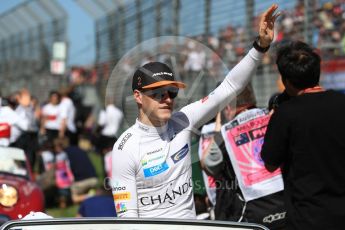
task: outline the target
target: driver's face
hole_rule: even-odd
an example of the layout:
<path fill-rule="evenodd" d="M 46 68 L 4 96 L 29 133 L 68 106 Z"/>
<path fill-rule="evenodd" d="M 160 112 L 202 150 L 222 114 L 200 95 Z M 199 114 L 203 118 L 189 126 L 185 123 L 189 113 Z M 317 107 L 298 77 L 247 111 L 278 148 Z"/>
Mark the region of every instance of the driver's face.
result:
<path fill-rule="evenodd" d="M 157 89 L 140 92 L 142 95 L 142 108 L 144 112 L 150 119 L 159 123 L 164 123 L 168 121 L 171 117 L 172 111 L 173 111 L 174 99 L 177 95 L 178 89 L 174 87 L 166 88 L 167 87 L 162 87 Z"/>

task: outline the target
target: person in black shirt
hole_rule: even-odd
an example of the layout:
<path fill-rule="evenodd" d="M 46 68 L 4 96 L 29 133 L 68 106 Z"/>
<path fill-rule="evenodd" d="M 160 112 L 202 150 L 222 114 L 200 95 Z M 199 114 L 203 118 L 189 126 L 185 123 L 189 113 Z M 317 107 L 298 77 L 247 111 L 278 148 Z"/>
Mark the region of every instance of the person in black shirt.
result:
<path fill-rule="evenodd" d="M 344 229 L 343 222 L 345 215 L 345 172 L 344 168 L 345 162 L 345 138 L 344 134 L 345 126 L 345 95 L 331 90 L 326 91 L 319 86 L 320 70 L 320 57 L 313 49 L 303 42 L 295 41 L 285 45 L 278 50 L 277 57 L 277 65 L 287 92 L 291 98 L 280 105 L 275 111 L 272 116 L 267 129 L 261 154 L 267 168 L 272 171 L 281 166 L 283 173 L 287 211 L 287 219 L 288 229 Z"/>
<path fill-rule="evenodd" d="M 97 190 L 95 195 L 87 198 L 80 203 L 77 215 L 77 217 L 117 217 L 116 212 L 112 194 L 111 189 L 107 189 L 104 185 L 101 185 Z"/>
<path fill-rule="evenodd" d="M 201 167 L 208 175 L 213 177 L 216 188 L 216 200 L 214 208 L 215 220 L 230 221 L 247 222 L 260 224 L 265 226 L 272 230 L 278 230 L 285 229 L 285 219 L 286 209 L 284 203 L 284 196 L 282 190 L 258 197 L 258 198 L 246 201 L 239 184 L 241 180 L 235 172 L 227 149 L 226 149 L 224 140 L 227 139 L 220 133 L 221 125 L 221 120 L 225 121 L 223 127 L 241 121 L 241 125 L 251 126 L 251 124 L 257 117 L 267 116 L 267 109 L 256 107 L 256 100 L 253 89 L 250 84 L 236 97 L 236 103 L 229 103 L 222 112 L 222 120 L 219 115 L 215 120 L 215 127 L 213 132 L 202 134 L 207 136 L 214 135 L 210 142 L 209 147 L 203 151 L 203 155 L 200 160 Z M 254 147 L 247 152 L 248 155 L 255 155 Z M 260 177 L 259 173 L 252 170 L 252 177 Z M 252 189 L 251 192 L 254 193 L 259 190 Z M 238 161 L 234 164 L 240 164 L 244 162 Z M 262 114 L 257 115 L 253 118 L 254 114 Z M 254 146 L 254 141 L 250 144 Z M 243 149 L 246 148 L 242 144 Z M 253 117 L 250 119 L 247 117 Z"/>
<path fill-rule="evenodd" d="M 88 194 L 93 188 L 95 191 L 98 185 L 98 180 L 95 168 L 90 159 L 87 152 L 83 150 L 78 146 L 74 145 L 70 146 L 66 145 L 64 149 L 68 156 L 70 163 L 71 169 L 73 173 L 74 177 L 74 182 L 71 187 L 71 194 L 73 203 L 79 203 L 88 197 Z"/>

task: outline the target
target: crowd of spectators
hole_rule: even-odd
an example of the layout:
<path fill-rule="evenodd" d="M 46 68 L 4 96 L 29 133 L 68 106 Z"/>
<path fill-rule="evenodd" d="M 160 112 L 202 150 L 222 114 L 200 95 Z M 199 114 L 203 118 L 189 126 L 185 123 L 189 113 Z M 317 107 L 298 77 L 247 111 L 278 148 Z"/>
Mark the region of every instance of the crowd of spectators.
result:
<path fill-rule="evenodd" d="M 192 37 L 181 43 L 175 44 L 170 41 L 160 43 L 159 47 L 153 50 L 158 50 L 158 54 L 151 50 L 144 50 L 141 62 L 135 64 L 135 60 L 127 60 L 122 67 L 124 72 L 128 73 L 132 73 L 137 66 L 153 60 L 158 61 L 162 61 L 171 65 L 176 73 L 177 71 L 185 83 L 190 86 L 197 81 L 200 74 L 208 77 L 210 79 L 200 81 L 197 91 L 190 100 L 193 101 L 210 92 L 217 82 L 223 78 L 225 73 L 224 67 L 231 69 L 246 53 L 251 46 L 254 35 L 250 33 L 250 29 L 254 32 L 258 22 L 258 17 L 254 16 L 251 29 L 241 25 L 239 26 L 229 25 L 219 30 L 218 34 L 204 34 Z M 321 3 L 313 0 L 306 11 L 304 1 L 298 0 L 293 8 L 284 10 L 281 17 L 277 21 L 275 41 L 272 45 L 273 51 L 277 44 L 289 39 L 296 40 L 300 40 L 308 43 L 318 49 L 318 53 L 323 57 L 323 61 L 337 60 L 345 57 L 345 3 L 343 0 Z M 275 59 L 274 52 L 270 52 L 263 58 L 263 63 L 268 72 L 264 73 L 278 73 L 273 65 Z M 170 54 L 172 49 L 175 49 L 174 53 L 178 56 L 176 63 L 172 63 L 164 54 Z"/>
<path fill-rule="evenodd" d="M 48 98 L 35 98 L 29 90 L 24 88 L 8 95 L 0 95 L 0 146 L 7 147 L 14 147 L 23 149 L 26 154 L 37 181 L 44 193 L 47 207 L 56 207 L 64 208 L 71 204 L 80 204 L 89 197 L 95 195 L 98 188 L 103 187 L 103 180 L 98 179 L 110 174 L 109 168 L 105 168 L 105 156 L 112 148 L 116 140 L 116 136 L 123 117 L 122 112 L 109 102 L 101 109 L 95 111 L 96 103 L 87 103 L 87 94 L 91 89 L 85 90 L 84 80 L 85 76 L 81 73 L 73 79 L 70 86 L 51 91 Z M 90 152 L 98 154 L 101 160 L 104 173 L 97 175 L 94 163 L 89 157 Z M 91 148 L 87 148 L 84 143 L 88 143 Z"/>

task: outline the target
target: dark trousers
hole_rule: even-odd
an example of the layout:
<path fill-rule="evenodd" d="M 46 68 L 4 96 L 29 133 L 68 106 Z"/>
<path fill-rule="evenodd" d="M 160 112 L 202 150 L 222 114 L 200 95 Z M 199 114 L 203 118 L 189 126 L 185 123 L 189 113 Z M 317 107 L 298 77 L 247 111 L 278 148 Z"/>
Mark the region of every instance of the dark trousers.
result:
<path fill-rule="evenodd" d="M 12 147 L 16 147 L 22 149 L 25 153 L 29 161 L 32 168 L 33 170 L 36 160 L 36 153 L 38 149 L 38 133 L 36 132 L 23 132 L 19 138 L 15 142 L 11 144 Z"/>

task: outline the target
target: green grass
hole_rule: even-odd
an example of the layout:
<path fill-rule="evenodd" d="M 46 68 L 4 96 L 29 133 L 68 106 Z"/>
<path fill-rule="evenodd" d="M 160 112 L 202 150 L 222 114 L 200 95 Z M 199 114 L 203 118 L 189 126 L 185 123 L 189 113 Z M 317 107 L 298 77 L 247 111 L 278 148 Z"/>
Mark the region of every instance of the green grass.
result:
<path fill-rule="evenodd" d="M 76 217 L 78 211 L 79 205 L 71 205 L 66 208 L 62 209 L 61 209 L 57 207 L 49 208 L 46 209 L 46 213 L 56 218 L 57 217 Z M 95 168 L 97 175 L 99 179 L 99 183 L 103 183 L 102 170 L 102 160 L 101 156 L 93 152 L 89 152 L 91 153 L 88 153 L 89 157 Z"/>
<path fill-rule="evenodd" d="M 50 208 L 46 210 L 46 212 L 47 214 L 56 218 L 57 217 L 76 217 L 78 211 L 79 205 L 71 205 L 66 208 L 62 209 L 58 208 Z"/>
<path fill-rule="evenodd" d="M 98 154 L 93 152 L 89 152 L 91 153 L 88 153 L 89 157 L 95 168 L 97 176 L 98 176 L 99 182 L 101 184 L 102 184 L 104 179 L 103 174 L 103 168 L 102 164 L 103 158 Z"/>

